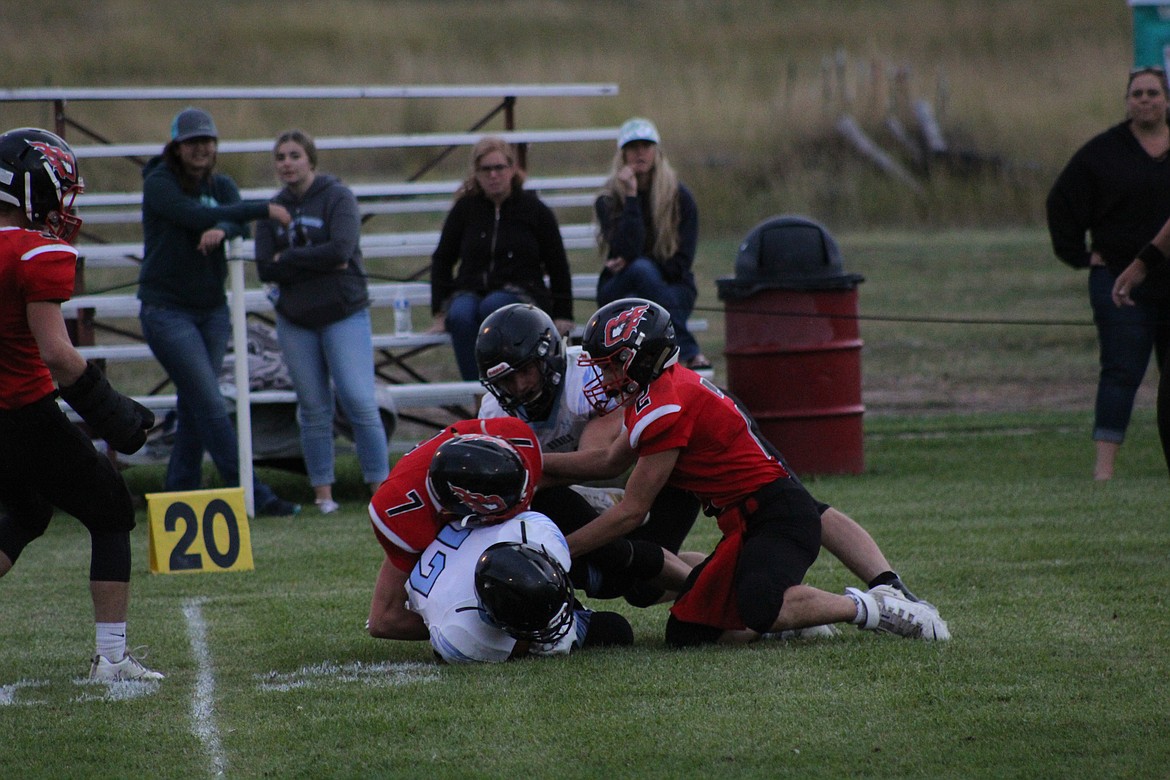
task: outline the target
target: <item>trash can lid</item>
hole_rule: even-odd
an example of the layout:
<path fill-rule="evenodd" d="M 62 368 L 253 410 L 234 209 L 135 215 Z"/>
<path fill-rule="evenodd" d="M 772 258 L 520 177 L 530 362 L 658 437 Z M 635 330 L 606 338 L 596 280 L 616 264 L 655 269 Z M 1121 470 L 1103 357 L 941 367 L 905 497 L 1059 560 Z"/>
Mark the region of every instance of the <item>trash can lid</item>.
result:
<path fill-rule="evenodd" d="M 737 299 L 768 289 L 811 290 L 851 289 L 864 280 L 862 275 L 845 273 L 839 246 L 825 227 L 810 219 L 799 216 L 779 216 L 765 220 L 752 229 L 740 245 L 735 264 L 735 277 L 716 279 L 720 299 Z"/>

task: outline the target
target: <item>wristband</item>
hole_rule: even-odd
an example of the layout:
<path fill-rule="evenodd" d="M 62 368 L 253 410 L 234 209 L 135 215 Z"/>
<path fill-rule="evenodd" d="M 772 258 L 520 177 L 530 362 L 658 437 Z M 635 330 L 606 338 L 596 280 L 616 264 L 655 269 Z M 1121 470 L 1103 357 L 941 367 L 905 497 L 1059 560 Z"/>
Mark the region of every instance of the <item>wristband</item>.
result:
<path fill-rule="evenodd" d="M 1168 260 L 1166 256 L 1158 247 L 1151 243 L 1147 243 L 1138 253 L 1136 258 L 1140 260 L 1151 270 Z"/>

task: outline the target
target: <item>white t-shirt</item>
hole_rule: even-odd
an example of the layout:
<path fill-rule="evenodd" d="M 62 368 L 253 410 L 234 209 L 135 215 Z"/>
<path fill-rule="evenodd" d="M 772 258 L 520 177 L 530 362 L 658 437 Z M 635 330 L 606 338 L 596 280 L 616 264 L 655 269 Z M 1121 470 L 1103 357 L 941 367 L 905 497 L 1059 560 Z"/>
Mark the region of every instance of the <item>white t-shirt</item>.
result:
<path fill-rule="evenodd" d="M 543 514 L 527 511 L 507 521 L 494 525 L 466 528 L 455 522 L 444 526 L 411 571 L 407 583 L 408 607 L 422 617 L 429 629 L 431 646 L 448 663 L 504 662 L 512 653 L 516 640 L 491 623 L 480 609 L 474 583 L 475 565 L 484 551 L 497 542 L 525 542 L 537 548 L 542 547 L 568 571 L 570 564 L 569 551 L 563 535 L 553 522 Z M 566 654 L 583 642 L 586 625 L 574 615 L 569 631 L 557 642 L 550 644 L 532 644 L 528 650 L 531 655 Z"/>
<path fill-rule="evenodd" d="M 571 452 L 577 450 L 585 424 L 597 414 L 585 396 L 583 386 L 596 375 L 595 369 L 580 366 L 577 361 L 582 349 L 578 346 L 566 349 L 566 376 L 559 389 L 559 394 L 547 419 L 542 421 L 527 420 L 523 407 L 518 408 L 516 416 L 525 421 L 535 431 L 544 452 Z M 493 394 L 489 393 L 484 396 L 479 413 L 479 418 L 508 417 Z"/>

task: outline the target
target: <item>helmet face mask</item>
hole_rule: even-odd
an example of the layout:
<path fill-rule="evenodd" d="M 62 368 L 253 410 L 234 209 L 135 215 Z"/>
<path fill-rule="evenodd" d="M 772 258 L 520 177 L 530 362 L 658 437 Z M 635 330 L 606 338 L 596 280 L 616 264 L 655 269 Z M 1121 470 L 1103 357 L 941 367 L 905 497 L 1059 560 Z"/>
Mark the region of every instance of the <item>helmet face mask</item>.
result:
<path fill-rule="evenodd" d="M 663 307 L 645 299 L 630 298 L 615 301 L 600 308 L 590 319 L 585 330 L 579 364 L 595 369 L 595 376 L 585 384 L 584 394 L 600 415 L 626 404 L 641 393 L 671 365 L 678 361 L 678 349 L 670 316 Z"/>
<path fill-rule="evenodd" d="M 566 635 L 572 626 L 574 603 L 574 589 L 563 566 L 544 549 L 520 542 L 498 542 L 484 551 L 475 568 L 475 587 L 481 609 L 493 624 L 515 639 L 546 644 L 557 642 Z"/>
<path fill-rule="evenodd" d="M 533 305 L 517 303 L 502 307 L 487 317 L 481 326 L 475 349 L 480 381 L 507 413 L 514 415 L 522 408 L 528 420 L 547 420 L 565 376 L 565 351 L 563 341 L 548 314 Z M 518 372 L 530 365 L 538 367 L 539 381 L 522 395 L 516 394 L 515 383 Z"/>
<path fill-rule="evenodd" d="M 76 196 L 85 190 L 79 173 L 76 156 L 64 140 L 52 133 L 36 128 L 19 128 L 0 135 L 0 201 L 18 207 L 32 227 L 44 230 L 64 241 L 72 242 L 80 229 L 82 220 L 71 212 Z"/>
<path fill-rule="evenodd" d="M 530 504 L 535 485 L 520 454 L 504 439 L 484 434 L 466 434 L 451 439 L 441 444 L 432 457 L 427 478 L 428 489 L 446 513 L 462 518 L 464 526 L 492 524 L 507 520 L 525 510 Z"/>

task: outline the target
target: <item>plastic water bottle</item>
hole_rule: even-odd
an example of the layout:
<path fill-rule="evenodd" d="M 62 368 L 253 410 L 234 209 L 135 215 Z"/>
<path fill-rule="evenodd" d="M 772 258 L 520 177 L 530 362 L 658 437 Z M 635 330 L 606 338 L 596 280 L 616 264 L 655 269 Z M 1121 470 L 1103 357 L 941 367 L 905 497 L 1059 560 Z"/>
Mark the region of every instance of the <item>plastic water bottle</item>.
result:
<path fill-rule="evenodd" d="M 393 301 L 394 318 L 396 335 L 405 335 L 412 333 L 412 317 L 410 300 L 406 295 L 405 290 L 399 288 Z"/>

